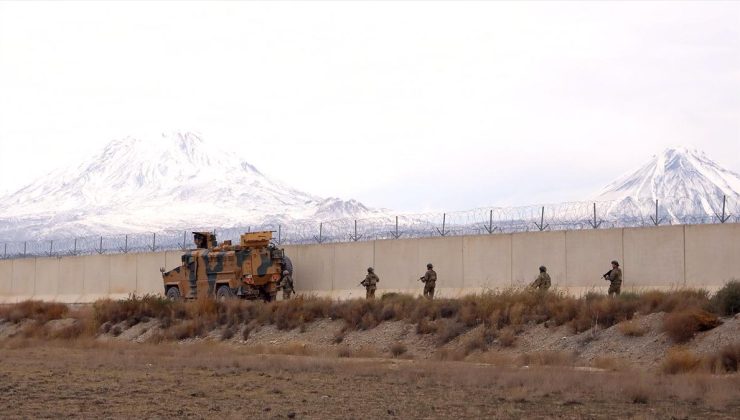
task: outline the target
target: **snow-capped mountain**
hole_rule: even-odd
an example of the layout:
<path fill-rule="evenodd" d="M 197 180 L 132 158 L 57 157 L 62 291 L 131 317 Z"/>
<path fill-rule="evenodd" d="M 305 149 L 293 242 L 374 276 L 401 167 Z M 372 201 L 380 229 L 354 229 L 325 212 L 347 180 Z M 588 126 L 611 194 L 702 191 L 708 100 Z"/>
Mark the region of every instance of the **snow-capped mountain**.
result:
<path fill-rule="evenodd" d="M 654 209 L 656 199 L 659 204 L 659 212 L 672 220 L 687 219 L 683 216 L 690 216 L 699 218 L 703 216 L 714 217 L 722 207 L 722 201 L 725 196 L 735 202 L 740 196 L 740 175 L 721 167 L 699 150 L 684 148 L 670 148 L 654 156 L 637 171 L 624 175 L 608 185 L 597 195 L 596 201 L 610 202 L 607 214 L 618 217 L 630 217 L 640 214 L 650 214 L 649 209 Z"/>
<path fill-rule="evenodd" d="M 7 240 L 80 236 L 88 234 L 155 232 L 165 229 L 242 226 L 291 220 L 315 219 L 320 220 L 348 217 L 365 217 L 379 215 L 381 211 L 370 209 L 355 200 L 325 199 L 298 190 L 269 178 L 243 159 L 239 150 L 220 151 L 217 144 L 207 143 L 196 133 L 176 132 L 145 139 L 128 137 L 110 142 L 99 154 L 92 156 L 79 166 L 56 170 L 0 200 L 0 237 Z"/>

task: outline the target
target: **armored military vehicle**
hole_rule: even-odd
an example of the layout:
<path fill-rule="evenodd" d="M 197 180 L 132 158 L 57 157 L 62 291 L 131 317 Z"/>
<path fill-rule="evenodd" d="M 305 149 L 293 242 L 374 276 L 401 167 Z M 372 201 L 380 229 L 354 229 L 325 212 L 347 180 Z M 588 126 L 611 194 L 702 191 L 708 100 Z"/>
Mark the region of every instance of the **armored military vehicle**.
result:
<path fill-rule="evenodd" d="M 161 270 L 163 278 L 165 295 L 170 299 L 191 298 L 202 296 L 212 296 L 223 298 L 237 297 L 247 299 L 262 299 L 266 301 L 274 301 L 277 291 L 277 283 L 285 269 L 291 273 L 293 269 L 289 258 L 285 257 L 284 250 L 277 247 L 272 243 L 272 231 L 242 233 L 239 245 L 232 245 L 230 240 L 218 245 L 215 234 L 210 232 L 193 232 L 196 249 L 187 250 L 182 256 L 181 266 L 169 271 Z"/>

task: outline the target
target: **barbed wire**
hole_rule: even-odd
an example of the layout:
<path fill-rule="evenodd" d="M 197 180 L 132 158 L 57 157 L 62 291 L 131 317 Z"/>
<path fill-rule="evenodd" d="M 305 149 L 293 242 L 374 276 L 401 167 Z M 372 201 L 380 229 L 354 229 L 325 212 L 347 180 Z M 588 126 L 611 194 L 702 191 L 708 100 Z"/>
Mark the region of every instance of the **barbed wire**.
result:
<path fill-rule="evenodd" d="M 241 233 L 268 230 L 275 232 L 274 241 L 279 245 L 347 242 L 369 240 L 510 233 L 536 231 L 572 230 L 673 225 L 728 223 L 740 223 L 740 198 L 720 195 L 708 196 L 659 200 L 650 199 L 609 201 L 571 202 L 513 207 L 492 207 L 453 212 L 409 214 L 358 219 L 347 218 L 328 221 L 303 220 L 286 223 L 276 221 L 259 225 L 230 227 L 211 229 L 171 229 L 153 233 L 94 236 L 38 241 L 16 241 L 0 243 L 0 259 L 46 256 L 105 254 L 184 250 L 192 247 L 191 231 L 213 230 L 220 241 L 229 240 L 238 244 Z"/>

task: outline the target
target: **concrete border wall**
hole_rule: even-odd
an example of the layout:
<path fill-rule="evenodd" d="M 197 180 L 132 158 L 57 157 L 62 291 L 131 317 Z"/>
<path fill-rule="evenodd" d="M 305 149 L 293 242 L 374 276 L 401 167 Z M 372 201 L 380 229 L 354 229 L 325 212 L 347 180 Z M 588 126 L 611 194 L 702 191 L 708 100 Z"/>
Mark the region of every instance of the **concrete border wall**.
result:
<path fill-rule="evenodd" d="M 360 242 L 285 246 L 286 253 L 293 261 L 297 292 L 341 298 L 364 296 L 364 289 L 358 284 L 365 276 L 367 267 L 372 266 L 380 277 L 379 292 L 401 292 L 420 293 L 423 286 L 417 279 L 424 273 L 426 262 L 433 263 L 438 274 L 437 295 L 454 296 L 529 284 L 536 276 L 540 265 L 547 266 L 555 287 L 577 294 L 589 291 L 605 292 L 608 284 L 599 277 L 610 268 L 611 259 L 620 260 L 624 273 L 623 290 L 662 289 L 689 287 L 715 290 L 731 279 L 740 279 L 734 266 L 740 258 L 740 224 L 702 225 L 545 232 L 370 241 Z M 151 253 L 36 258 L 0 260 L 0 303 L 11 303 L 29 299 L 81 303 L 107 297 L 117 299 L 133 294 L 163 294 L 160 267 L 170 269 L 180 265 L 181 252 L 157 252 Z"/>

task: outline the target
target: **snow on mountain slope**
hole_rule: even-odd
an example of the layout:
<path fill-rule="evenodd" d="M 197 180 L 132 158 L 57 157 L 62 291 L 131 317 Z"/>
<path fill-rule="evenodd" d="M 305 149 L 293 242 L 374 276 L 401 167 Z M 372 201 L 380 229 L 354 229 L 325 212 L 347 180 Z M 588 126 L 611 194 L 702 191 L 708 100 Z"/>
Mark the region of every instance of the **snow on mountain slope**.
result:
<path fill-rule="evenodd" d="M 372 216 L 381 213 L 353 200 L 323 199 L 297 190 L 267 177 L 241 157 L 243 150 L 224 151 L 193 133 L 176 132 L 146 139 L 126 138 L 112 141 L 99 153 L 78 166 L 56 170 L 0 200 L 0 234 L 4 239 L 29 238 L 45 238 L 91 234 L 156 231 L 168 229 L 259 224 L 268 221 Z"/>
<path fill-rule="evenodd" d="M 701 151 L 685 148 L 670 148 L 655 156 L 638 170 L 621 177 L 608 185 L 597 195 L 596 200 L 610 202 L 607 214 L 628 216 L 638 213 L 640 208 L 645 215 L 645 207 L 653 207 L 658 199 L 660 210 L 673 219 L 686 215 L 699 217 L 704 216 L 712 217 L 721 208 L 723 195 L 736 201 L 740 194 L 740 175 L 723 168 L 709 158 Z"/>

